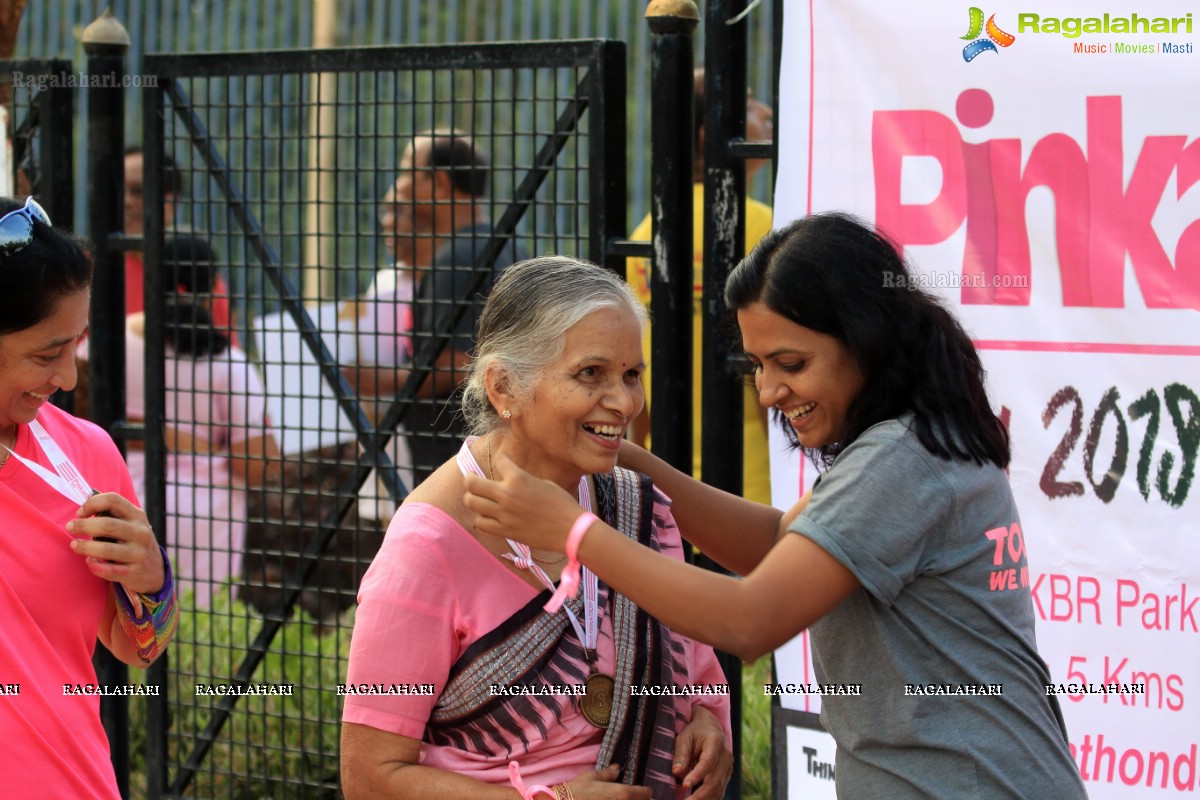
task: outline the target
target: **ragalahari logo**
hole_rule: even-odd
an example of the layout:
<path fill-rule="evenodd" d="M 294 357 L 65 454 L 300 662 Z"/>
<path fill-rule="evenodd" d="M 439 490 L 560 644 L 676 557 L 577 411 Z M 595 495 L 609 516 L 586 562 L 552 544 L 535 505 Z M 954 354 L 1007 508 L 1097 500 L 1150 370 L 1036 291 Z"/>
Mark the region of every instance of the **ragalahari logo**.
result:
<path fill-rule="evenodd" d="M 963 52 L 964 61 L 969 62 L 982 53 L 987 51 L 998 52 L 997 45 L 1001 47 L 1009 47 L 1015 40 L 1015 36 L 1000 29 L 996 24 L 994 14 L 988 18 L 985 26 L 983 10 L 972 6 L 969 10 L 970 22 L 968 33 L 960 38 L 972 41 L 964 47 Z M 986 31 L 986 39 L 980 36 Z"/>

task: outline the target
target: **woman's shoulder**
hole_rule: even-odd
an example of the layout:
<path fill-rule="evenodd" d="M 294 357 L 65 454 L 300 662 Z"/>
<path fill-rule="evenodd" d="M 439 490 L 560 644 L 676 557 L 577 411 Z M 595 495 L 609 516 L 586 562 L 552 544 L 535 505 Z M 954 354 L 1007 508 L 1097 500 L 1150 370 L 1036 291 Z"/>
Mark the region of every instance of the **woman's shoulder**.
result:
<path fill-rule="evenodd" d="M 914 426 L 915 418 L 912 413 L 907 413 L 897 417 L 880 421 L 869 427 L 857 438 L 853 444 L 861 442 L 898 442 L 908 440 L 916 441 Z"/>
<path fill-rule="evenodd" d="M 457 560 L 465 534 L 456 521 L 435 505 L 406 499 L 393 516 L 386 531 L 382 545 L 369 570 L 375 577 L 381 572 L 388 573 L 393 580 L 398 574 L 439 574 Z"/>
<path fill-rule="evenodd" d="M 871 470 L 873 474 L 899 476 L 910 481 L 924 478 L 941 484 L 950 494 L 971 493 L 985 487 L 1002 484 L 1007 487 L 1007 478 L 1003 470 L 989 461 L 981 464 L 969 459 L 951 458 L 934 454 L 922 443 L 916 431 L 914 414 L 909 413 L 899 417 L 879 422 L 866 430 L 838 456 L 832 469 L 842 468 L 855 473 L 858 468 Z"/>
<path fill-rule="evenodd" d="M 388 527 L 387 537 L 407 537 L 440 547 L 460 548 L 466 539 L 475 540 L 467 528 L 468 513 L 462 501 L 464 489 L 462 476 L 455 463 L 450 461 L 440 467 L 411 492 L 400 506 Z"/>
<path fill-rule="evenodd" d="M 399 507 L 390 522 L 384 540 L 404 540 L 407 545 L 425 546 L 432 545 L 441 547 L 448 537 L 455 537 L 464 529 L 459 521 L 442 508 L 432 503 L 414 499 L 410 496 Z M 415 545 L 418 540 L 421 544 Z"/>
<path fill-rule="evenodd" d="M 844 468 L 847 463 L 856 463 L 866 460 L 877 466 L 882 459 L 894 458 L 904 461 L 926 461 L 925 457 L 936 458 L 922 446 L 913 427 L 913 417 L 910 413 L 898 417 L 881 421 L 867 428 L 860 434 L 838 454 L 831 468 L 836 469 L 840 466 Z"/>
<path fill-rule="evenodd" d="M 437 505 L 409 498 L 404 501 L 390 522 L 382 545 L 363 579 L 359 596 L 393 597 L 399 594 L 410 595 L 420 587 L 433 589 L 444 598 L 478 597 L 481 588 L 497 570 L 506 571 L 486 548 L 448 512 Z"/>
<path fill-rule="evenodd" d="M 467 512 L 462 500 L 465 487 L 461 471 L 454 459 L 444 463 L 411 491 L 404 504 L 414 503 L 433 507 L 465 528 L 463 521 L 467 518 Z"/>
<path fill-rule="evenodd" d="M 926 480 L 944 484 L 946 471 L 951 463 L 927 450 L 916 435 L 911 414 L 878 422 L 865 430 L 839 453 L 833 463 L 817 483 L 826 490 L 835 483 L 859 491 L 874 487 L 885 489 L 896 481 Z"/>

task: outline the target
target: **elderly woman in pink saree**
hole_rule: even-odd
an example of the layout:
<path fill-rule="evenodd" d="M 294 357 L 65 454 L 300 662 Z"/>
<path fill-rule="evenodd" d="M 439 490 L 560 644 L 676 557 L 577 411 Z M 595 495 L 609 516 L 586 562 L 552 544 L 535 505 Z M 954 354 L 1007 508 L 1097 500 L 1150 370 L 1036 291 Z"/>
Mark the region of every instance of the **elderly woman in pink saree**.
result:
<path fill-rule="evenodd" d="M 582 505 L 646 547 L 682 559 L 681 542 L 666 499 L 644 476 L 615 467 L 621 435 L 643 406 L 641 337 L 645 313 L 622 280 L 604 269 L 570 259 L 553 257 L 520 262 L 504 272 L 491 292 L 480 321 L 475 355 L 464 395 L 463 412 L 475 436 L 410 495 L 391 522 L 384 544 L 362 583 L 350 655 L 341 741 L 345 797 L 482 798 L 721 798 L 731 771 L 728 687 L 712 650 L 670 630 L 585 570 L 577 594 L 560 606 L 549 602 L 564 577 L 565 554 L 526 549 L 501 536 L 477 535 L 461 498 L 466 473 L 490 477 L 492 461 L 502 454 L 571 491 Z"/>

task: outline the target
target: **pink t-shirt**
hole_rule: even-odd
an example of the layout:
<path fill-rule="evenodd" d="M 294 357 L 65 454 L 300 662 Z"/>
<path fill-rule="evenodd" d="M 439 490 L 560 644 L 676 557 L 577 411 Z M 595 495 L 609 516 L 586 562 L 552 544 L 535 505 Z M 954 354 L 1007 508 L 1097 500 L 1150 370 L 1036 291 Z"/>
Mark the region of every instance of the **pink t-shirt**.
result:
<path fill-rule="evenodd" d="M 84 558 L 70 550 L 66 523 L 75 517 L 79 506 L 53 489 L 13 457 L 0 470 L 0 689 L 0 776 L 4 776 L 6 796 L 88 799 L 118 797 L 107 740 L 99 718 L 98 696 L 64 696 L 64 685 L 96 683 L 92 659 L 102 614 L 112 599 L 109 583 L 89 573 Z M 102 492 L 117 492 L 136 503 L 132 482 L 113 442 L 100 428 L 46 405 L 37 418 L 76 467 L 89 486 Z M 14 451 L 51 469 L 49 461 L 26 425 L 19 425 Z M 19 694 L 11 694 L 11 684 L 19 684 Z"/>
<path fill-rule="evenodd" d="M 512 572 L 443 510 L 426 503 L 405 502 L 393 519 L 382 546 L 362 582 L 351 647 L 347 684 L 433 684 L 435 693 L 441 694 L 452 666 L 467 647 L 528 604 L 540 593 Z M 529 753 L 516 755 L 526 783 L 552 785 L 594 768 L 604 732 L 588 723 L 571 702 L 544 737 L 531 720 L 525 729 Z M 349 695 L 346 699 L 342 720 L 421 740 L 438 697 L 407 695 Z M 424 742 L 419 763 L 462 774 L 490 784 L 508 784 L 507 759 Z M 689 683 L 723 685 L 727 682 L 711 648 L 683 638 Z M 655 516 L 670 522 L 659 534 L 663 552 L 682 561 L 681 544 L 664 496 L 656 492 Z M 603 613 L 598 646 L 598 669 L 611 675 L 615 657 L 610 615 Z M 728 696 L 696 696 L 693 704 L 707 706 L 722 722 L 730 742 Z"/>

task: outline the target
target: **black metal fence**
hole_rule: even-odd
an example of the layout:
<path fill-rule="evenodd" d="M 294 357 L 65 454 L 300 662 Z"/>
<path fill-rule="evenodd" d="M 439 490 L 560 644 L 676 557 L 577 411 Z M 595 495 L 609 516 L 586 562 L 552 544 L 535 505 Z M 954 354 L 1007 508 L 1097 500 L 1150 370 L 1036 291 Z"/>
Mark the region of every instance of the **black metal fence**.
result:
<path fill-rule="evenodd" d="M 357 585 L 411 479 L 434 467 L 457 443 L 453 397 L 417 397 L 423 373 L 449 387 L 462 380 L 454 365 L 436 366 L 459 320 L 471 324 L 474 290 L 518 254 L 564 253 L 623 268 L 606 243 L 624 232 L 624 45 L 618 42 L 572 42 L 147 57 L 145 67 L 159 84 L 145 93 L 145 320 L 126 336 L 128 353 L 146 364 L 145 490 L 148 505 L 164 504 L 166 536 L 189 612 L 171 649 L 164 697 L 166 775 L 151 775 L 149 795 L 322 797 L 338 795 L 339 684 L 343 679 Z M 440 222 L 425 228 L 418 212 L 406 231 L 394 218 L 420 207 L 392 203 L 396 181 L 428 181 L 406 156 L 417 133 L 436 129 L 486 155 L 490 189 L 475 198 L 459 197 L 433 213 L 455 216 L 457 233 Z M 204 306 L 228 346 L 218 352 L 182 352 L 196 309 Z M 365 405 L 349 380 L 395 374 L 408 366 L 408 381 Z M 427 297 L 440 269 L 473 275 L 465 295 Z M 422 325 L 421 299 L 454 311 Z M 228 688 L 260 685 L 280 693 L 236 698 Z M 447 252 L 467 246 L 475 263 L 449 263 Z M 255 100 L 233 106 L 223 99 L 235 95 Z M 175 163 L 183 192 L 164 156 Z"/>
<path fill-rule="evenodd" d="M 318 3 L 287 0 L 114 0 L 100 4 L 93 0 L 40 0 L 26 5 L 17 42 L 17 54 L 80 59 L 77 34 L 107 5 L 127 27 L 132 41 L 127 64 L 129 74 L 144 74 L 143 55 L 155 52 L 216 52 L 295 48 L 466 43 L 592 38 L 627 41 L 627 70 L 633 91 L 627 98 L 629 118 L 627 176 L 633 190 L 627 198 L 630 220 L 639 220 L 649 211 L 650 159 L 650 34 L 643 20 L 647 2 L 579 2 L 575 0 L 443 0 L 337 0 L 334 21 L 313 19 Z M 772 79 L 774 19 L 765 3 L 746 16 L 751 38 L 749 76 L 755 95 L 773 104 L 774 93 Z M 126 126 L 137 141 L 141 110 L 139 92 L 130 88 L 125 105 Z M 756 197 L 770 198 L 771 186 L 763 175 L 754 188 Z M 82 207 L 86 186 L 81 173 L 75 183 Z M 253 103 L 255 98 L 231 95 L 231 104 Z M 82 164 L 85 142 L 76 142 L 76 160 Z M 695 34 L 700 49 L 707 29 L 702 25 Z M 729 19 L 740 11 L 723 0 Z"/>
<path fill-rule="evenodd" d="M 415 450 L 408 430 L 421 411 L 445 427 L 444 400 L 417 397 L 416 386 L 449 342 L 454 320 L 404 338 L 380 322 L 397 319 L 420 279 L 394 265 L 429 252 L 433 233 L 381 224 L 381 212 L 396 213 L 384 199 L 398 177 L 419 178 L 402 163 L 416 132 L 435 128 L 458 129 L 489 157 L 490 190 L 471 206 L 489 229 L 472 234 L 481 266 L 514 241 L 522 254 L 568 253 L 624 271 L 624 256 L 649 254 L 627 241 L 626 138 L 626 54 L 618 42 L 549 43 L 147 56 L 138 69 L 157 84 L 142 91 L 146 238 L 144 244 L 92 220 L 101 255 L 126 262 L 124 274 L 145 280 L 144 317 L 133 321 L 125 335 L 145 429 L 109 420 L 142 473 L 150 520 L 170 543 L 189 611 L 167 658 L 146 680 L 165 687 L 161 698 L 134 699 L 131 724 L 110 723 L 119 775 L 132 773 L 131 797 L 338 797 L 338 681 L 343 680 L 357 586 L 396 504 L 412 484 Z M 18 87 L 9 120 L 18 169 L 55 219 L 70 219 L 73 90 L 50 91 Z M 763 151 L 739 142 L 742 120 L 726 111 L 747 83 L 738 70 L 723 80 L 707 125 L 727 141 L 718 151 L 720 170 Z M 345 368 L 385 363 L 406 358 L 414 373 L 388 402 L 364 403 Z M 120 195 L 119 181 L 104 180 L 129 134 L 117 134 L 88 164 L 94 218 L 111 216 Z M 192 326 L 189 304 L 207 308 L 227 348 L 185 357 L 176 348 Z M 13 62 L 5 71 L 66 75 L 68 62 Z M 736 17 L 746 2 L 710 3 L 709 28 Z M 224 690 L 261 684 L 280 693 L 236 698 Z M 680 278 L 690 276 L 691 253 L 682 243 Z M 740 481 L 738 459 L 727 459 L 729 481 Z M 431 425 L 429 440 L 451 440 L 453 434 Z M 443 297 L 467 321 L 472 309 Z M 266 454 L 270 469 L 244 469 Z"/>

